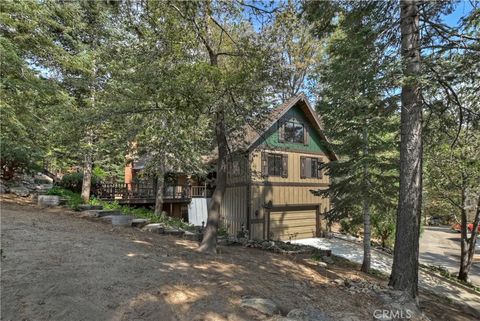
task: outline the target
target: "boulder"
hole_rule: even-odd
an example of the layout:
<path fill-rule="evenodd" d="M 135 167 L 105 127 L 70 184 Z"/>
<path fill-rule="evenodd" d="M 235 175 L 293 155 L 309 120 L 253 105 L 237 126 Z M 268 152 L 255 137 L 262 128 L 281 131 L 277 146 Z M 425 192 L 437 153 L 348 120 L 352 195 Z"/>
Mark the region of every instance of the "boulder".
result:
<path fill-rule="evenodd" d="M 331 256 L 322 256 L 322 261 L 328 264 L 333 264 L 334 262 Z"/>
<path fill-rule="evenodd" d="M 133 217 L 125 215 L 111 215 L 111 221 L 113 226 L 124 226 L 124 227 L 132 225 Z M 103 215 L 106 216 L 108 215 Z"/>
<path fill-rule="evenodd" d="M 159 223 L 155 223 L 153 224 L 148 224 L 142 228 L 142 230 L 154 233 L 160 234 L 164 234 L 165 230 L 165 226 L 163 224 Z"/>
<path fill-rule="evenodd" d="M 195 232 L 185 231 L 183 235 L 184 238 L 189 240 L 196 241 L 201 241 L 203 237 L 203 233 L 197 232 Z"/>
<path fill-rule="evenodd" d="M 167 228 L 164 230 L 164 234 L 176 236 L 183 236 L 185 232 L 182 230 L 177 229 L 173 228 Z"/>
<path fill-rule="evenodd" d="M 39 195 L 38 197 L 38 201 L 37 201 L 39 206 L 44 207 L 58 206 L 59 205 L 61 200 L 59 195 Z"/>
<path fill-rule="evenodd" d="M 327 266 L 327 263 L 323 262 L 318 261 L 320 262 L 316 262 L 316 265 L 321 268 L 327 268 L 328 264 Z"/>
<path fill-rule="evenodd" d="M 121 212 L 117 210 L 91 210 L 96 212 L 98 217 L 109 216 L 109 215 L 116 216 L 123 216 Z"/>
<path fill-rule="evenodd" d="M 94 205 L 86 204 L 82 204 L 78 206 L 78 208 L 80 211 L 93 210 L 102 210 L 103 208 L 103 206 L 101 205 Z"/>
<path fill-rule="evenodd" d="M 12 187 L 10 188 L 10 192 L 18 196 L 23 197 L 28 197 L 30 194 L 30 190 L 27 188 L 23 186 L 18 186 L 20 187 Z"/>
<path fill-rule="evenodd" d="M 246 298 L 241 300 L 241 306 L 253 309 L 262 313 L 269 316 L 280 313 L 280 309 L 278 307 L 273 301 L 269 299 L 259 298 Z"/>
<path fill-rule="evenodd" d="M 313 308 L 307 308 L 305 309 L 294 309 L 289 312 L 286 317 L 287 320 L 296 321 L 333 321 L 330 317 L 323 312 L 317 309 Z"/>
<path fill-rule="evenodd" d="M 132 220 L 132 226 L 140 228 L 146 225 L 151 221 L 148 219 L 137 218 Z"/>
<path fill-rule="evenodd" d="M 85 211 L 81 212 L 80 217 L 85 218 L 97 218 L 98 216 L 98 215 L 97 211 L 87 210 L 89 211 Z"/>

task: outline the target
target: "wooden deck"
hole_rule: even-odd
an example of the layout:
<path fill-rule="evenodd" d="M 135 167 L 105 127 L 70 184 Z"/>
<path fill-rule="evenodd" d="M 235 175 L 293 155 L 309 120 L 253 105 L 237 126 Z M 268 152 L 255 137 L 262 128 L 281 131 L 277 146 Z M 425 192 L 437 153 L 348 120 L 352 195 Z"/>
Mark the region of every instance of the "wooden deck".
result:
<path fill-rule="evenodd" d="M 121 204 L 137 205 L 146 204 L 155 204 L 156 189 L 152 184 L 138 183 L 101 183 L 96 186 L 94 190 L 96 197 L 102 200 L 115 201 Z M 174 186 L 169 185 L 164 186 L 163 195 L 165 203 L 190 203 L 192 198 L 203 198 L 210 197 L 210 191 L 204 186 Z"/>

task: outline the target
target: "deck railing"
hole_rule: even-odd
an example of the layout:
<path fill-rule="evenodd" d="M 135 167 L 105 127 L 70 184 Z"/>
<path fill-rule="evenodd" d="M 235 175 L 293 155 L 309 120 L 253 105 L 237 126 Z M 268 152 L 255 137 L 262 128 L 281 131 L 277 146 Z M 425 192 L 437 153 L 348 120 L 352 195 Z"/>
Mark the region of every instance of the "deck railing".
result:
<path fill-rule="evenodd" d="M 99 183 L 95 188 L 94 194 L 101 199 L 111 200 L 120 199 L 155 199 L 156 193 L 156 189 L 152 184 L 142 183 Z M 181 186 L 165 185 L 163 191 L 163 196 L 165 200 L 188 200 L 192 198 L 210 197 L 210 191 L 204 186 Z"/>

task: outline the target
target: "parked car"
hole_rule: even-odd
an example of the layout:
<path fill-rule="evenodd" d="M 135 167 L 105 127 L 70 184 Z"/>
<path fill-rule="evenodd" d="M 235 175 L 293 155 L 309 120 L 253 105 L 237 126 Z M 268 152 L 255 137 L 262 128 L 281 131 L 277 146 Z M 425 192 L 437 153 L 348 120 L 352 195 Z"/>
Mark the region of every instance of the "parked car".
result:
<path fill-rule="evenodd" d="M 432 216 L 427 219 L 427 224 L 430 226 L 437 226 L 441 225 L 441 218 L 436 216 Z"/>
<path fill-rule="evenodd" d="M 454 224 L 452 227 L 453 230 L 456 231 L 460 233 L 461 231 L 461 224 L 457 223 L 458 224 Z M 471 224 L 467 224 L 467 228 L 469 232 L 472 232 L 473 230 L 473 223 L 469 223 Z M 480 232 L 480 226 L 479 224 L 477 231 Z"/>

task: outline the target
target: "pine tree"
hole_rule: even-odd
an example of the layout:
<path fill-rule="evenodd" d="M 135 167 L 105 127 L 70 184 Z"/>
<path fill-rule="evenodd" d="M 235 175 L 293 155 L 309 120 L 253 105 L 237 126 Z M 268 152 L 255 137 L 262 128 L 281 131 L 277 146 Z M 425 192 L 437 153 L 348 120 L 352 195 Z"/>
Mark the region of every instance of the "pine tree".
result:
<path fill-rule="evenodd" d="M 332 183 L 328 190 L 316 192 L 320 195 L 329 196 L 332 200 L 332 209 L 326 214 L 330 220 L 350 219 L 363 222 L 364 256 L 362 271 L 369 272 L 370 268 L 371 212 L 377 212 L 379 217 L 390 215 L 395 202 L 397 173 L 396 168 L 397 160 L 395 131 L 397 127 L 397 117 L 393 112 L 396 108 L 396 99 L 386 94 L 395 72 L 392 62 L 384 58 L 381 43 L 378 38 L 379 32 L 374 15 L 369 14 L 369 7 L 360 9 L 340 15 L 336 31 L 331 36 L 327 43 L 325 65 L 319 68 L 321 87 L 317 109 L 322 118 L 328 137 L 331 137 L 334 150 L 339 156 L 341 160 L 327 164 Z"/>

